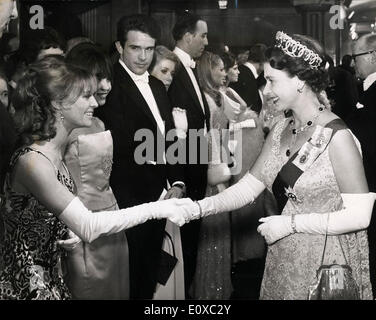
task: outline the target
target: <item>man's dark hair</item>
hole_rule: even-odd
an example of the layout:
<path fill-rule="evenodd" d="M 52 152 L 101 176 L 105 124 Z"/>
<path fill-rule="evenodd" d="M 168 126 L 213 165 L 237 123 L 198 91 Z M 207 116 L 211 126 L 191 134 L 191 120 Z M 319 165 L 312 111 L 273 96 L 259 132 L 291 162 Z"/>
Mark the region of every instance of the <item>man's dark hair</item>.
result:
<path fill-rule="evenodd" d="M 249 52 L 248 61 L 254 62 L 257 63 L 263 63 L 266 61 L 265 54 L 267 47 L 265 44 L 257 43 L 259 44 L 255 44 L 250 47 Z"/>
<path fill-rule="evenodd" d="M 189 32 L 193 34 L 196 30 L 196 26 L 198 21 L 202 19 L 197 15 L 187 12 L 186 12 L 179 14 L 176 19 L 176 22 L 173 28 L 172 33 L 174 40 L 177 41 L 181 40 L 186 32 Z"/>
<path fill-rule="evenodd" d="M 352 59 L 351 55 L 345 55 L 342 57 L 342 61 L 341 61 L 343 66 L 348 67 L 350 67 L 352 60 Z"/>
<path fill-rule="evenodd" d="M 158 24 L 153 18 L 146 15 L 140 14 L 135 14 L 137 15 L 123 16 L 117 24 L 117 38 L 120 42 L 123 47 L 127 39 L 127 35 L 129 31 L 139 31 L 147 34 L 158 42 L 160 38 L 161 32 L 160 26 Z"/>
<path fill-rule="evenodd" d="M 29 64 L 35 62 L 37 58 L 39 53 L 43 50 L 50 48 L 59 48 L 63 51 L 67 50 L 66 49 L 66 42 L 60 33 L 51 27 L 46 26 L 44 29 L 29 30 L 25 35 L 22 44 L 20 48 L 21 54 L 24 60 Z"/>

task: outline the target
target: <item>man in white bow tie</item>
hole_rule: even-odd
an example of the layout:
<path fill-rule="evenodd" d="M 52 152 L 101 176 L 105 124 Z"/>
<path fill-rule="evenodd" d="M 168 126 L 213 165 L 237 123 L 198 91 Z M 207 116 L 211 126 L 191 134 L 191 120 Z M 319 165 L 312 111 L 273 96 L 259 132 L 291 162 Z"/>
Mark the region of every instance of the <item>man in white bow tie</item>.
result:
<path fill-rule="evenodd" d="M 124 208 L 144 203 L 158 200 L 165 189 L 168 189 L 166 197 L 183 197 L 184 177 L 180 167 L 169 165 L 166 161 L 165 153 L 170 144 L 165 141 L 165 136 L 174 126 L 171 110 L 171 106 L 163 83 L 154 77 L 149 77 L 148 69 L 152 61 L 156 42 L 160 35 L 160 29 L 157 23 L 152 18 L 145 15 L 134 15 L 121 18 L 117 26 L 119 61 L 114 65 L 113 88 L 107 99 L 107 103 L 98 110 L 98 115 L 103 121 L 107 129 L 111 130 L 114 142 L 113 167 L 110 182 L 120 208 Z M 127 235 L 129 247 L 130 273 L 130 299 L 152 299 L 156 285 L 165 225 L 166 220 L 154 220 L 128 230 Z M 141 129 L 145 132 L 152 135 L 151 145 L 147 145 L 146 156 L 141 159 L 138 151 L 146 141 L 144 137 L 140 142 L 135 133 Z M 163 148 L 157 139 L 163 139 Z"/>
<path fill-rule="evenodd" d="M 176 44 L 174 51 L 182 63 L 182 67 L 178 69 L 169 88 L 168 93 L 171 103 L 174 108 L 184 109 L 186 112 L 188 127 L 187 138 L 185 139 L 186 147 L 186 164 L 183 165 L 184 169 L 187 192 L 187 196 L 194 200 L 198 200 L 204 198 L 207 182 L 207 163 L 200 163 L 200 150 L 207 150 L 207 146 L 204 140 L 199 140 L 192 143 L 193 137 L 189 135 L 189 131 L 196 130 L 200 130 L 203 136 L 209 129 L 210 112 L 204 95 L 200 87 L 199 82 L 195 73 L 195 60 L 201 56 L 208 42 L 207 36 L 208 30 L 207 24 L 202 18 L 190 13 L 186 12 L 181 15 L 177 16 L 175 25 L 172 31 Z M 200 225 L 200 220 L 195 221 L 186 225 L 181 228 L 182 245 L 184 260 L 184 266 L 186 297 L 189 297 L 188 293 L 190 285 L 192 281 L 195 269 L 196 261 L 198 236 Z M 197 141 L 197 148 L 193 150 L 188 148 L 189 145 L 194 145 Z M 179 127 L 179 120 L 175 123 L 177 128 Z"/>

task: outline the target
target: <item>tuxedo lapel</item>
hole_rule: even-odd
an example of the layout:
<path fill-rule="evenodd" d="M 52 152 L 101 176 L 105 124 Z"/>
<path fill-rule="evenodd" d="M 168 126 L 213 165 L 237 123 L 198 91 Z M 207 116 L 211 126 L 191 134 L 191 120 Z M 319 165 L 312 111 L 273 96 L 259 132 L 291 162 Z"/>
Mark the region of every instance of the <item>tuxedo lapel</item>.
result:
<path fill-rule="evenodd" d="M 149 78 L 150 80 L 149 82 L 151 89 L 159 110 L 161 117 L 165 124 L 165 130 L 166 134 L 172 127 L 171 124 L 172 118 L 172 114 L 170 109 L 169 111 L 169 105 L 166 105 L 166 99 L 168 99 L 167 94 L 168 93 L 161 90 L 158 90 L 158 87 L 154 85 L 153 79 L 152 81 L 150 76 Z M 162 96 L 162 94 L 165 94 L 165 97 Z M 165 88 L 162 89 L 165 90 Z"/>
<path fill-rule="evenodd" d="M 240 68 L 238 69 L 242 72 L 244 72 L 247 76 L 248 77 L 253 78 L 251 79 L 255 79 L 253 72 L 246 66 L 242 65 L 238 67 Z"/>
<path fill-rule="evenodd" d="M 119 67 L 121 68 L 121 78 L 122 76 L 121 86 L 124 91 L 134 103 L 136 108 L 142 112 L 152 121 L 154 125 L 158 128 L 156 121 L 148 105 L 137 86 L 129 75 L 119 63 Z"/>
<path fill-rule="evenodd" d="M 195 105 L 202 114 L 203 114 L 203 111 L 199 100 L 197 95 L 190 77 L 184 66 L 183 65 L 180 69 L 179 75 L 178 76 L 183 83 L 184 87 L 186 87 L 190 93 L 191 96 L 195 103 Z M 198 82 L 197 76 L 196 78 L 197 82 Z M 203 96 L 202 91 L 201 94 Z"/>

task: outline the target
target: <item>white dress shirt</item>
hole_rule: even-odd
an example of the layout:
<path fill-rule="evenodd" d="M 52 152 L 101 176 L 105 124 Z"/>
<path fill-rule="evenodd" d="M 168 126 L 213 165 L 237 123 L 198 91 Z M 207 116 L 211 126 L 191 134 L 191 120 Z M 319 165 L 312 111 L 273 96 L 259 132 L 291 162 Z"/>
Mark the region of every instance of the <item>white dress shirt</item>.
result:
<path fill-rule="evenodd" d="M 143 75 L 138 75 L 134 73 L 127 67 L 123 61 L 119 59 L 119 62 L 134 82 L 145 100 L 153 116 L 162 135 L 165 136 L 165 125 L 161 115 L 149 84 L 149 73 L 146 71 Z M 166 156 L 164 150 L 163 155 L 163 162 L 166 163 Z"/>
<path fill-rule="evenodd" d="M 363 87 L 364 91 L 367 91 L 372 84 L 376 81 L 376 72 L 375 72 L 371 74 L 367 76 L 368 77 L 364 80 L 363 84 Z"/>
<path fill-rule="evenodd" d="M 146 71 L 143 75 L 138 75 L 134 73 L 127 67 L 123 61 L 119 59 L 119 62 L 129 75 L 136 85 L 140 91 L 146 102 L 150 110 L 151 111 L 160 131 L 164 137 L 165 135 L 165 125 L 154 97 L 149 84 L 149 73 Z M 164 149 L 163 154 L 163 161 L 166 165 L 166 154 Z M 177 184 L 181 184 L 186 185 L 181 181 L 176 181 L 171 185 L 173 186 Z M 169 180 L 167 180 L 168 189 L 170 187 Z"/>
<path fill-rule="evenodd" d="M 195 68 L 195 63 L 188 53 L 177 47 L 172 51 L 178 56 L 178 57 L 181 61 L 188 74 L 190 78 L 196 93 L 201 106 L 202 110 L 205 116 L 205 112 L 203 100 L 199 86 L 195 76 L 193 72 L 192 68 Z M 207 130 L 206 125 L 206 121 L 204 124 L 204 129 L 206 135 Z"/>
<path fill-rule="evenodd" d="M 143 75 L 138 75 L 132 72 L 125 64 L 121 59 L 119 62 L 123 67 L 132 79 L 138 88 L 146 102 L 163 136 L 165 135 L 165 125 L 156 102 L 149 84 L 149 73 L 146 71 Z"/>

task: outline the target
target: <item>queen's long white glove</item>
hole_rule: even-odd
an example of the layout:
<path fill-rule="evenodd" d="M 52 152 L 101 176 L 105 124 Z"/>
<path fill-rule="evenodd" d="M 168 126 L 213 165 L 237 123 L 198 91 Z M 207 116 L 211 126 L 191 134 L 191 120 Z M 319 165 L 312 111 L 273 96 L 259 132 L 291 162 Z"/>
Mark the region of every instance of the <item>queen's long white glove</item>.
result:
<path fill-rule="evenodd" d="M 198 201 L 201 211 L 200 215 L 194 217 L 196 218 L 205 217 L 214 214 L 235 210 L 245 206 L 246 205 L 253 202 L 262 192 L 266 186 L 250 173 L 246 173 L 241 180 L 234 185 L 228 188 L 222 192 L 218 194 Z"/>
<path fill-rule="evenodd" d="M 143 223 L 153 218 L 158 219 L 167 218 L 174 223 L 180 226 L 186 222 L 186 218 L 192 214 L 186 210 L 189 204 L 193 204 L 193 201 L 187 198 L 183 199 L 172 199 L 148 203 L 124 209 L 113 211 L 92 212 L 87 209 L 77 196 L 75 197 L 59 216 L 59 219 L 65 223 L 69 228 L 85 242 L 91 242 L 101 236 L 106 235 L 113 234 Z"/>
<path fill-rule="evenodd" d="M 299 214 L 295 215 L 295 226 L 296 232 L 311 234 L 321 234 L 336 235 L 361 230 L 366 229 L 370 223 L 372 211 L 375 199 L 375 193 L 363 193 L 359 194 L 341 194 L 343 200 L 344 208 L 338 211 L 326 213 L 321 213 Z M 268 244 L 274 243 L 276 241 L 293 233 L 293 225 L 291 216 L 272 216 L 270 217 L 262 218 L 258 221 L 263 222 L 257 229 L 264 237 Z"/>

